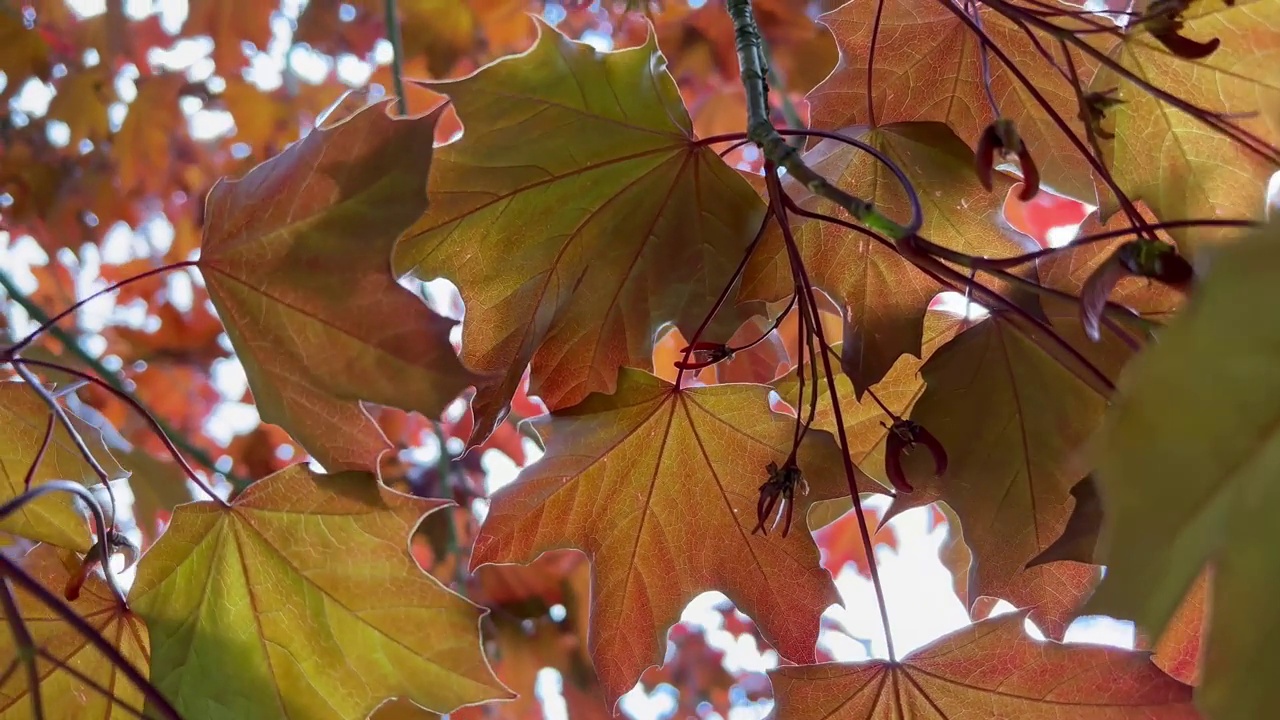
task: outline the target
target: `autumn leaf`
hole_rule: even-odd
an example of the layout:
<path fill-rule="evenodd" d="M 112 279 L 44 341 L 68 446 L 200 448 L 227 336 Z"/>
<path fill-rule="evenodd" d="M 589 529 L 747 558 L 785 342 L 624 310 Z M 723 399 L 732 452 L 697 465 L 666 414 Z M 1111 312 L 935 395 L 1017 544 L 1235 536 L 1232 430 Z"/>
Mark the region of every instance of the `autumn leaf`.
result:
<path fill-rule="evenodd" d="M 961 5 L 944 4 L 929 0 L 852 0 L 819 18 L 835 32 L 841 60 L 832 74 L 809 94 L 813 128 L 835 130 L 854 125 L 883 126 L 901 122 L 934 121 L 945 123 L 970 146 L 976 145 L 983 130 L 995 119 L 984 85 L 979 38 L 959 16 L 965 12 Z M 1045 110 L 993 52 L 988 54 L 991 88 L 1001 117 L 1012 119 L 1040 169 L 1043 183 L 1063 194 L 1088 201 L 1095 199 L 1089 180 L 1090 166 Z M 983 4 L 977 12 L 985 34 L 1013 60 L 1052 107 L 1063 116 L 1079 138 L 1085 138 L 1084 128 L 1070 111 L 1078 106 L 1075 90 L 1056 68 L 1043 60 L 1039 47 L 1054 48 L 1055 41 L 1045 34 L 1024 29 Z M 1077 72 L 1087 84 L 1097 63 L 1076 57 Z M 932 177 L 926 187 L 947 187 L 947 183 Z"/>
<path fill-rule="evenodd" d="M 1104 160 L 1121 189 L 1134 199 L 1142 199 L 1161 220 L 1218 217 L 1258 218 L 1264 210 L 1268 178 L 1280 167 L 1172 105 L 1154 97 L 1136 83 L 1110 68 L 1100 71 L 1089 89 L 1094 91 L 1117 89 L 1113 96 L 1124 102 L 1109 111 L 1105 127 L 1117 137 L 1101 140 Z M 1231 123 L 1271 146 L 1280 143 L 1280 93 L 1272 69 L 1280 60 L 1280 0 L 1228 3 L 1206 0 L 1182 15 L 1185 24 L 1179 34 L 1202 40 L 1221 38 L 1223 44 L 1207 57 L 1191 61 L 1174 55 L 1148 32 L 1148 23 L 1136 23 L 1109 49 L 1108 56 L 1138 79 L 1210 112 L 1228 114 Z M 1170 232 L 1192 255 L 1234 233 L 1216 228 L 1182 228 Z M 1115 197 L 1097 180 L 1102 216 L 1109 217 L 1118 207 Z"/>
<path fill-rule="evenodd" d="M 40 397 L 23 382 L 0 382 L 0 491 L 0 500 L 9 501 L 24 493 L 27 474 L 40 451 L 51 416 L 50 409 Z M 31 539 L 87 553 L 92 543 L 87 519 L 77 507 L 73 498 L 65 493 L 51 493 L 28 502 L 0 522 L 0 529 Z M 64 427 L 56 419 L 53 423 L 53 435 L 30 485 L 35 487 L 56 479 L 70 480 L 88 485 L 100 483 L 100 479 L 81 453 Z M 123 476 L 92 429 L 80 423 L 78 430 L 113 479 Z"/>
<path fill-rule="evenodd" d="M 266 52 L 268 44 L 272 40 L 271 16 L 276 6 L 256 0 L 192 0 L 180 34 L 184 37 L 209 36 L 214 42 L 213 60 L 219 73 L 225 77 L 240 77 L 242 71 L 249 63 L 241 43 L 252 43 L 259 52 Z"/>
<path fill-rule="evenodd" d="M 427 211 L 398 244 L 393 262 L 398 272 L 412 272 L 425 279 L 444 275 L 459 287 L 468 309 L 462 344 L 465 362 L 479 370 L 503 374 L 499 380 L 481 385 L 473 406 L 478 417 L 472 444 L 486 437 L 503 415 L 527 365 L 532 361 L 531 390 L 552 408 L 572 406 L 594 391 L 612 391 L 619 366 L 648 367 L 656 329 L 671 320 L 691 337 L 759 227 L 764 206 L 752 188 L 708 148 L 695 144 L 688 116 L 652 38 L 642 47 L 604 54 L 541 23 L 539 42 L 526 54 L 496 62 L 463 79 L 428 84 L 450 97 L 466 129 L 462 139 L 435 151 Z M 704 340 L 725 339 L 742 319 L 727 311 Z"/>
<path fill-rule="evenodd" d="M 945 289 L 884 243 L 833 224 L 810 221 L 795 227 L 796 238 L 811 281 L 844 307 L 846 322 L 841 364 L 860 395 L 888 372 L 901 354 L 920 356 L 925 311 L 935 295 Z M 973 170 L 973 154 L 958 137 L 940 123 L 905 123 L 868 131 L 847 130 L 850 136 L 867 142 L 900 166 L 915 186 L 939 189 L 920 195 L 925 219 L 920 234 L 938 244 L 966 253 L 995 257 L 1017 255 L 1034 244 L 1002 223 L 999 212 L 1009 180 L 997 180 L 998 193 L 989 193 L 981 187 Z M 804 156 L 809 165 L 848 192 L 873 203 L 885 214 L 905 223 L 911 218 L 908 196 L 896 177 L 869 154 L 833 140 L 824 140 Z M 772 302 L 791 294 L 794 284 L 780 229 L 773 222 L 748 266 L 739 298 Z M 835 208 L 789 179 L 782 186 L 803 208 L 830 214 Z"/>
<path fill-rule="evenodd" d="M 661 661 L 667 630 L 692 598 L 705 590 L 719 589 L 759 623 L 766 637 L 786 659 L 812 662 L 820 613 L 837 598 L 829 575 L 820 567 L 817 549 L 801 522 L 787 536 L 754 534 L 759 486 L 769 478 L 767 464 L 785 462 L 793 440 L 793 420 L 768 410 L 768 387 L 739 384 L 679 390 L 645 372 L 622 370 L 615 395 L 594 394 L 578 406 L 557 411 L 536 425 L 546 441 L 546 455 L 522 472 L 514 483 L 497 492 L 475 546 L 472 563 L 531 563 L 542 551 L 575 546 L 591 558 L 593 570 L 590 650 L 610 703 L 632 687 L 645 668 Z M 798 457 L 810 493 L 796 493 L 794 515 L 803 520 L 811 503 L 848 492 L 835 443 L 829 434 L 815 430 L 807 433 Z"/>
<path fill-rule="evenodd" d="M 137 84 L 137 95 L 129 105 L 127 114 L 113 141 L 117 148 L 115 156 L 118 172 L 119 190 L 126 193 L 138 190 L 162 192 L 171 185 L 173 168 L 170 164 L 175 133 L 185 133 L 185 120 L 179 105 L 179 99 L 186 82 L 182 74 L 166 74 L 140 80 Z"/>
<path fill-rule="evenodd" d="M 1067 560 L 1086 563 L 1095 563 L 1098 538 L 1102 525 L 1103 513 L 1100 499 L 1097 494 L 1096 484 L 1090 475 L 1072 486 L 1070 493 L 1074 501 L 1071 513 L 1059 537 L 1037 556 L 1028 562 L 1027 566 L 1032 567 L 1055 561 Z"/>
<path fill-rule="evenodd" d="M 1273 223 L 1247 240 L 1223 249 L 1182 315 L 1170 323 L 1154 346 L 1128 366 L 1099 438 L 1096 475 L 1105 513 L 1101 552 L 1109 571 L 1085 610 L 1133 620 L 1148 634 L 1160 636 L 1207 561 L 1213 564 L 1212 618 L 1198 703 L 1214 718 L 1264 717 L 1280 698 L 1275 684 L 1256 681 L 1280 672 L 1272 647 L 1278 641 L 1277 626 L 1255 620 L 1273 615 L 1274 591 L 1280 568 L 1270 548 L 1276 543 L 1273 509 L 1278 499 L 1276 418 L 1280 412 L 1280 366 L 1276 353 L 1280 324 L 1270 313 L 1258 312 L 1275 292 L 1271 273 L 1259 270 L 1280 263 L 1280 228 Z"/>
<path fill-rule="evenodd" d="M 0 91 L 0 99 L 7 99 L 22 88 L 30 78 L 48 79 L 53 64 L 49 56 L 49 47 L 39 31 L 26 25 L 21 13 L 7 8 L 0 14 L 0 72 L 4 73 L 6 80 L 5 88 Z"/>
<path fill-rule="evenodd" d="M 1046 351 L 1039 331 L 999 313 L 964 332 L 933 354 L 920 370 L 927 386 L 909 416 L 939 438 L 949 457 L 948 470 L 940 479 L 925 471 L 912 476 L 915 492 L 896 496 L 890 515 L 940 499 L 953 509 L 963 525 L 965 538 L 976 559 L 975 585 L 970 588 L 971 601 L 983 595 L 1005 599 L 1020 607 L 1034 607 L 1031 616 L 1049 636 L 1060 638 L 1078 604 L 1087 594 L 1097 576 L 1096 568 L 1076 563 L 1056 563 L 1024 570 L 1025 564 L 1055 542 L 1067 522 L 1072 507 L 1070 489 L 1085 473 L 1079 450 L 1100 422 L 1105 399 Z"/>
<path fill-rule="evenodd" d="M 907 717 L 1006 718 L 1151 719 L 1199 718 L 1191 702 L 1192 689 L 1165 675 L 1152 664 L 1147 653 L 1099 646 L 1073 645 L 1031 640 L 1023 631 L 1025 613 L 1010 613 L 968 626 L 910 654 L 897 664 L 882 660 L 858 663 L 830 663 L 806 666 L 781 666 L 769 672 L 776 698 L 776 716 L 790 720 L 894 720 Z"/>
<path fill-rule="evenodd" d="M 95 717 L 116 720 L 135 718 L 143 706 L 143 693 L 121 674 L 118 668 L 71 625 L 33 595 L 15 587 L 14 592 L 18 610 L 41 654 L 37 661 L 39 684 L 45 718 Z M 82 587 L 79 598 L 68 604 L 78 615 L 145 676 L 150 655 L 148 633 L 142 621 L 116 598 L 99 574 L 90 574 Z M 0 647 L 0 668 L 6 668 L 0 688 L 0 717 L 10 719 L 30 717 L 30 688 L 27 674 L 21 670 L 20 650 L 7 633 Z M 69 579 L 79 570 L 80 557 L 45 544 L 38 544 L 20 562 L 24 571 L 46 588 L 60 596 Z M 105 696 L 93 686 L 110 689 L 112 695 Z"/>
<path fill-rule="evenodd" d="M 48 117 L 64 122 L 68 125 L 70 142 L 75 144 L 85 139 L 98 142 L 106 139 L 110 130 L 108 107 L 116 98 L 111 76 L 104 67 L 100 66 L 75 73 L 62 82 L 48 109 Z"/>
<path fill-rule="evenodd" d="M 478 628 L 480 610 L 421 571 L 407 552 L 409 536 L 424 514 L 448 503 L 409 497 L 384 488 L 371 474 L 352 472 L 322 476 L 299 464 L 253 484 L 228 508 L 205 502 L 177 507 L 168 530 L 141 561 L 129 604 L 145 619 L 152 637 L 152 679 L 182 713 L 206 713 L 215 708 L 227 717 L 342 719 L 365 716 L 387 697 L 401 696 L 440 713 L 463 705 L 506 696 L 480 651 Z"/>
<path fill-rule="evenodd" d="M 1198 685 L 1203 672 L 1203 650 L 1207 633 L 1206 622 L 1211 610 L 1210 594 L 1212 572 L 1207 568 L 1194 583 L 1153 648 L 1152 660 L 1159 667 L 1174 678 L 1192 685 Z"/>
<path fill-rule="evenodd" d="M 244 366 L 262 418 L 283 426 L 328 469 L 374 468 L 388 442 L 359 403 L 363 400 L 436 415 L 475 377 L 459 363 L 447 337 L 453 322 L 433 313 L 416 295 L 398 285 L 386 261 L 396 237 L 421 212 L 435 115 L 393 120 L 385 102 L 369 107 L 344 122 L 316 131 L 238 181 L 219 183 L 210 194 L 201 265 L 211 297 Z"/>

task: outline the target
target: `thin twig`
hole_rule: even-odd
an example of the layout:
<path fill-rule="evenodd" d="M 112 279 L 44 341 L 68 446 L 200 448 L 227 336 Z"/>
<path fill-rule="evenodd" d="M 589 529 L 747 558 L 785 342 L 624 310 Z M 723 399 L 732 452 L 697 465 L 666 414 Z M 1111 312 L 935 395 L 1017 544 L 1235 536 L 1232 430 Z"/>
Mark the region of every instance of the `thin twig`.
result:
<path fill-rule="evenodd" d="M 19 657 L 26 668 L 33 719 L 44 720 L 43 704 L 37 660 L 37 649 L 29 630 L 18 609 L 8 578 L 0 578 L 0 601 L 3 605 L 5 615 L 8 622 Z"/>
<path fill-rule="evenodd" d="M 392 48 L 391 68 L 392 72 L 393 87 L 396 94 L 396 104 L 398 113 L 405 116 L 408 112 L 405 91 L 403 61 L 404 54 L 402 37 L 396 0 L 385 0 L 384 10 L 387 38 Z"/>

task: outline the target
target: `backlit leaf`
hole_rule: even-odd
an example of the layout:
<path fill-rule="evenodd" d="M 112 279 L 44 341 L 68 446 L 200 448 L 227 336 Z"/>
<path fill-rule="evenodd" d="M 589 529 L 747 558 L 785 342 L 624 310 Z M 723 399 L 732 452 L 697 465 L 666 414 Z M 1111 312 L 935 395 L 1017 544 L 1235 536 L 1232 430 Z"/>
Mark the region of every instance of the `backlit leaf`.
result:
<path fill-rule="evenodd" d="M 803 522 L 810 504 L 848 491 L 832 436 L 817 430 L 807 433 L 798 460 L 809 486 L 809 495 L 796 493 L 792 533 L 753 534 L 760 486 L 769 476 L 766 465 L 785 461 L 793 439 L 794 420 L 768 410 L 768 387 L 740 384 L 678 390 L 641 370 L 623 370 L 615 395 L 594 394 L 578 406 L 555 412 L 538 426 L 547 443 L 547 454 L 495 495 L 475 547 L 472 564 L 533 561 L 541 552 L 564 547 L 578 547 L 591 558 L 593 570 L 590 650 L 610 702 L 631 688 L 645 668 L 661 661 L 667 630 L 690 600 L 705 590 L 718 589 L 758 622 L 765 636 L 786 659 L 813 662 L 819 614 L 837 598 L 829 575 L 820 567 L 818 551 Z"/>
<path fill-rule="evenodd" d="M 56 664 L 45 657 L 38 658 L 41 695 L 46 718 L 88 717 L 121 720 L 138 716 L 126 708 L 143 709 L 143 694 L 112 663 L 69 623 L 34 596 L 15 588 L 14 593 L 19 613 L 31 633 L 34 644 L 56 660 Z M 78 599 L 69 603 L 71 608 L 145 676 L 150 656 L 147 628 L 135 614 L 121 605 L 101 576 L 95 573 L 88 576 Z M 13 640 L 7 629 L 0 644 L 0 672 L 4 672 L 4 681 L 0 685 L 0 718 L 11 720 L 31 717 L 30 688 Z M 79 557 L 44 543 L 33 548 L 21 561 L 22 567 L 32 578 L 60 597 L 69 578 L 79 570 Z M 113 692 L 114 701 L 94 688 L 93 684 Z M 91 680 L 92 685 L 68 671 L 68 667 Z"/>
<path fill-rule="evenodd" d="M 51 414 L 50 409 L 39 396 L 22 382 L 0 382 L 0 500 L 8 501 L 22 494 L 27 474 L 40 451 Z M 53 493 L 32 500 L 0 522 L 0 530 L 14 533 L 32 540 L 45 542 L 83 552 L 88 551 L 92 544 L 88 521 L 69 494 Z M 90 486 L 101 481 L 60 423 L 55 420 L 53 436 L 32 482 L 33 487 L 58 479 L 76 481 Z M 107 457 L 106 449 L 88 428 L 80 428 L 86 436 L 85 441 L 95 452 Z M 110 474 L 110 464 L 103 464 Z"/>
<path fill-rule="evenodd" d="M 921 465 L 911 478 L 916 492 L 896 497 L 891 514 L 941 499 L 958 515 L 976 565 L 970 601 L 984 595 L 1005 599 L 1021 607 L 1036 606 L 1030 616 L 1051 636 L 1060 638 L 1074 610 L 1096 579 L 1096 569 L 1076 563 L 1056 563 L 1024 570 L 1024 565 L 1056 541 L 1067 521 L 1072 505 L 1070 490 L 1085 473 L 1080 449 L 1100 421 L 1105 401 L 1097 392 L 1046 352 L 1036 330 L 1029 330 L 1020 322 L 999 313 L 961 334 L 930 357 L 921 370 L 927 388 L 910 412 L 911 419 L 934 433 L 949 454 L 949 470 L 939 479 Z"/>
<path fill-rule="evenodd" d="M 1280 498 L 1280 443 L 1274 427 L 1280 412 L 1280 318 L 1258 310 L 1274 296 L 1274 276 L 1267 270 L 1280 264 L 1280 227 L 1274 224 L 1245 241 L 1222 250 L 1183 314 L 1161 332 L 1160 341 L 1128 367 L 1099 439 L 1097 478 L 1106 518 L 1102 543 L 1108 574 L 1086 609 L 1132 620 L 1153 637 L 1162 634 L 1207 561 L 1213 564 L 1212 616 L 1199 702 L 1211 717 L 1230 718 L 1264 717 L 1280 700 L 1280 687 L 1258 679 L 1280 675 L 1274 644 L 1280 641 L 1280 625 L 1256 620 L 1274 617 L 1274 599 L 1280 575 L 1280 559 L 1272 550 L 1277 540 L 1274 510 Z"/>
<path fill-rule="evenodd" d="M 769 672 L 777 701 L 777 717 L 792 720 L 897 720 L 904 718 L 1022 719 L 1029 720 L 1071 718 L 1081 720 L 1166 720 L 1199 718 L 1191 702 L 1191 688 L 1169 677 L 1152 664 L 1147 653 L 1099 646 L 1067 645 L 1030 639 L 1023 631 L 1024 613 L 1010 613 L 958 630 L 913 653 L 896 664 L 883 661 L 780 667 Z"/>
<path fill-rule="evenodd" d="M 141 562 L 129 604 L 146 620 L 152 643 L 152 679 L 181 712 L 207 718 L 283 718 L 316 720 L 364 717 L 388 697 L 400 696 L 442 713 L 466 704 L 506 696 L 480 652 L 478 622 L 482 611 L 421 571 L 408 553 L 408 538 L 425 513 L 448 503 L 415 498 L 386 489 L 370 474 L 353 472 L 321 476 L 299 464 L 253 484 L 228 509 L 206 501 L 176 508 L 171 526 Z"/>
<path fill-rule="evenodd" d="M 1258 218 L 1264 209 L 1267 181 L 1280 168 L 1170 104 L 1154 97 L 1112 69 L 1100 70 L 1090 89 L 1096 91 L 1118 88 L 1117 97 L 1125 102 L 1109 111 L 1106 126 L 1117 138 L 1102 141 L 1104 159 L 1121 188 L 1132 198 L 1143 200 L 1161 220 L 1213 217 Z M 1222 39 L 1221 45 L 1207 57 L 1192 62 L 1172 54 L 1146 31 L 1146 24 L 1137 24 L 1109 50 L 1109 56 L 1139 79 L 1211 112 L 1232 114 L 1231 122 L 1272 146 L 1280 143 L 1280 88 L 1275 81 L 1274 67 L 1280 62 L 1280 0 L 1243 1 L 1228 7 L 1218 0 L 1201 0 L 1182 16 L 1186 22 L 1179 34 L 1199 40 Z M 1232 233 L 1218 228 L 1172 230 L 1173 237 L 1193 252 Z M 1108 217 L 1117 207 L 1113 196 L 1098 182 L 1103 215 Z"/>
<path fill-rule="evenodd" d="M 907 121 L 936 121 L 945 123 L 972 147 L 995 117 L 984 89 L 980 40 L 957 14 L 967 12 L 961 4 L 944 4 L 931 0 L 853 0 L 819 18 L 831 27 L 840 46 L 841 64 L 809 95 L 814 128 L 833 130 L 854 125 L 882 126 Z M 993 53 L 989 53 L 991 88 L 1001 116 L 1015 120 L 1018 132 L 1030 148 L 1045 184 L 1067 195 L 1089 201 L 1095 197 L 1089 182 L 1089 164 L 1027 90 Z M 984 5 L 978 5 L 983 30 L 1014 61 L 1039 92 L 1083 139 L 1085 132 L 1075 117 L 1076 95 L 1068 81 L 1043 58 L 1032 37 L 1051 50 L 1057 44 L 1045 34 L 1028 32 Z M 1089 81 L 1094 63 L 1076 57 L 1076 65 L 1083 82 Z M 934 177 L 926 187 L 947 186 Z"/>
<path fill-rule="evenodd" d="M 330 127 L 321 128 L 239 180 L 219 183 L 210 193 L 202 259 L 208 289 L 247 373 L 262 418 L 283 426 L 320 462 L 330 469 L 372 468 L 388 442 L 359 404 L 364 400 L 436 416 L 474 378 L 459 362 L 447 337 L 453 322 L 435 314 L 414 294 L 398 285 L 387 260 L 394 240 L 422 211 L 435 114 L 409 119 L 391 119 L 384 101 Z"/>
<path fill-rule="evenodd" d="M 395 249 L 395 268 L 427 279 L 443 275 L 457 284 L 468 307 L 462 345 L 465 360 L 473 368 L 502 374 L 500 380 L 482 385 L 474 404 L 477 420 L 473 443 L 483 439 L 501 418 L 527 364 L 532 360 L 531 391 L 553 408 L 571 406 L 594 391 L 612 391 L 619 366 L 649 367 L 655 330 L 672 320 L 691 337 L 759 227 L 763 205 L 751 187 L 708 148 L 695 145 L 688 115 L 652 38 L 642 47 L 605 54 L 542 24 L 538 42 L 527 54 L 498 61 L 463 79 L 429 84 L 450 97 L 465 127 L 463 139 L 436 150 L 429 189 L 430 207 Z M 704 339 L 720 331 L 723 340 L 742 320 L 729 311 Z"/>
<path fill-rule="evenodd" d="M 271 17 L 276 5 L 258 0 L 191 0 L 186 21 L 182 27 L 182 35 L 186 37 L 208 35 L 214 42 L 213 60 L 218 71 L 226 77 L 239 77 L 242 69 L 248 66 L 248 60 L 242 48 L 242 42 L 252 43 L 259 52 L 265 52 L 272 37 Z"/>
<path fill-rule="evenodd" d="M 811 281 L 843 306 L 846 319 L 842 364 L 859 393 L 881 380 L 901 354 L 920 356 L 925 311 L 933 297 L 944 289 L 892 249 L 867 236 L 830 224 L 810 221 L 796 228 L 796 238 Z M 1002 223 L 999 212 L 1010 180 L 997 178 L 995 194 L 983 190 L 974 173 L 973 154 L 961 140 L 940 123 L 904 123 L 870 131 L 846 130 L 847 134 L 871 144 L 900 166 L 916 188 L 937 188 L 920 194 L 924 218 L 921 235 L 939 244 L 963 252 L 994 257 L 1017 255 L 1034 243 Z M 911 217 L 908 197 L 897 177 L 867 153 L 832 140 L 824 140 L 805 156 L 810 165 L 842 188 L 874 204 L 884 213 L 904 223 Z M 744 274 L 742 298 L 775 301 L 791 294 L 793 281 L 781 233 L 773 222 Z M 837 209 L 790 181 L 783 184 L 803 208 L 830 214 Z"/>

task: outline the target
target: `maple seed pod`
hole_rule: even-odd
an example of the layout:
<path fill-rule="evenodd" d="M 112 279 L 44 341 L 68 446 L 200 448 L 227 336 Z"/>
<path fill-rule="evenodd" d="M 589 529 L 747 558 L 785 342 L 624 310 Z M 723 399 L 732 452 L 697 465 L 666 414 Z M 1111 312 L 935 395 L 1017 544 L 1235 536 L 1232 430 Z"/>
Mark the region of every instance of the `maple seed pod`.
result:
<path fill-rule="evenodd" d="M 1115 138 L 1115 134 L 1104 129 L 1101 124 L 1109 110 L 1124 103 L 1124 101 L 1115 96 L 1119 89 L 1118 87 L 1105 90 L 1086 93 L 1081 97 L 1082 105 L 1077 117 L 1089 127 L 1096 136 L 1105 139 L 1110 140 Z"/>
<path fill-rule="evenodd" d="M 922 426 L 910 420 L 898 419 L 889 429 L 886 444 L 886 474 L 897 492 L 910 494 L 914 489 L 907 480 L 902 464 L 903 457 L 911 452 L 917 443 L 921 444 L 929 450 L 935 465 L 935 478 L 940 477 L 946 472 L 948 465 L 948 458 L 944 448 L 938 439 Z"/>
<path fill-rule="evenodd" d="M 733 358 L 733 350 L 725 344 L 700 341 L 680 349 L 681 353 L 690 353 L 691 361 L 679 360 L 673 363 L 676 368 L 682 370 L 700 370 L 725 360 Z"/>
<path fill-rule="evenodd" d="M 1086 281 L 1081 292 L 1080 314 L 1082 325 L 1088 337 L 1095 342 L 1100 340 L 1100 320 L 1110 295 L 1118 283 L 1126 277 L 1134 276 L 1150 278 L 1175 289 L 1186 292 L 1194 278 L 1194 270 L 1190 263 L 1178 253 L 1173 246 L 1163 242 L 1145 239 L 1127 242 L 1116 248 L 1108 259 L 1096 268 Z"/>
<path fill-rule="evenodd" d="M 759 488 L 760 493 L 757 505 L 757 524 L 751 534 L 759 532 L 767 536 L 769 530 L 766 523 L 774 508 L 778 506 L 778 515 L 773 524 L 774 528 L 785 512 L 785 523 L 781 536 L 786 537 L 791 526 L 794 503 L 794 494 L 798 487 L 804 495 L 808 493 L 808 487 L 801 471 L 793 461 L 789 461 L 780 469 L 775 462 L 770 462 L 767 467 L 769 478 Z"/>
<path fill-rule="evenodd" d="M 1151 36 L 1173 54 L 1184 59 L 1197 60 L 1209 57 L 1220 45 L 1220 39 L 1216 38 L 1203 42 L 1181 35 L 1185 23 L 1179 17 L 1190 4 L 1190 0 L 1156 0 L 1149 8 L 1143 19 Z"/>
<path fill-rule="evenodd" d="M 1019 199 L 1024 202 L 1033 199 L 1039 192 L 1040 178 L 1038 169 L 1028 149 L 1021 139 L 1012 120 L 1001 118 L 992 122 L 981 135 L 975 154 L 976 172 L 979 180 L 985 189 L 989 191 L 993 189 L 992 173 L 995 162 L 995 155 L 997 150 L 1004 159 L 1017 158 L 1023 177 L 1023 188 L 1019 195 Z"/>
<path fill-rule="evenodd" d="M 104 554 L 103 549 L 103 539 L 99 540 L 88 552 L 76 572 L 70 575 L 64 588 L 64 596 L 67 601 L 73 602 L 79 598 L 82 589 L 89 576 L 103 561 L 104 555 L 108 556 L 117 551 L 122 551 L 125 556 L 125 568 L 131 567 L 140 557 L 140 549 L 127 536 L 115 530 L 108 530 L 104 539 L 109 548 Z"/>

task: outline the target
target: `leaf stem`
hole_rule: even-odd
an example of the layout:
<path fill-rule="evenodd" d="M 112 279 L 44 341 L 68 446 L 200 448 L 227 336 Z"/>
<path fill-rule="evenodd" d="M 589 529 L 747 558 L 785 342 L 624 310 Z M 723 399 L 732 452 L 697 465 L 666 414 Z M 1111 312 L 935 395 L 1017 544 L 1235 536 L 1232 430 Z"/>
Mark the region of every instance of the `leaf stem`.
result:
<path fill-rule="evenodd" d="M 384 5 L 385 22 L 387 38 L 391 45 L 392 49 L 391 67 L 394 91 L 396 95 L 396 102 L 397 112 L 402 115 L 407 115 L 408 111 L 404 79 L 404 56 L 402 36 L 396 0 L 385 0 Z"/>
<path fill-rule="evenodd" d="M 869 562 L 869 572 L 876 598 L 886 641 L 889 663 L 897 663 L 893 641 L 887 603 L 880 578 L 871 537 L 864 514 L 857 482 L 857 472 L 850 455 L 850 447 L 844 425 L 841 405 L 829 356 L 830 350 L 816 305 L 812 300 L 812 286 L 790 226 L 785 203 L 776 202 L 776 215 L 792 259 L 793 271 L 808 303 L 803 301 L 802 310 L 808 308 L 813 332 L 818 342 L 818 353 L 821 357 L 838 439 L 847 482 L 864 549 Z M 775 165 L 765 170 L 770 198 L 783 194 Z"/>
<path fill-rule="evenodd" d="M 53 316 L 44 320 L 37 329 L 9 347 L 5 352 L 10 355 L 14 355 L 31 344 L 36 339 L 45 332 L 51 329 L 56 323 L 69 316 L 88 303 L 98 298 L 118 290 L 128 285 L 141 280 L 178 269 L 197 266 L 197 260 L 187 260 L 151 269 L 108 286 L 93 293 Z"/>
<path fill-rule="evenodd" d="M 896 238 L 914 233 L 918 228 L 904 227 L 881 214 L 871 203 L 856 197 L 835 186 L 806 164 L 799 150 L 788 143 L 782 134 L 771 123 L 769 110 L 767 72 L 761 48 L 761 37 L 751 6 L 751 0 L 727 0 L 726 4 L 735 28 L 736 47 L 747 104 L 747 134 L 760 149 L 768 161 L 783 169 L 812 192 L 840 206 L 861 222 L 886 235 Z M 797 130 L 788 132 L 803 133 Z"/>
<path fill-rule="evenodd" d="M 68 480 L 50 480 L 12 499 L 0 506 L 0 521 L 36 499 L 45 495 L 60 492 L 75 495 L 87 505 L 92 516 L 99 544 L 108 536 L 109 529 L 104 513 L 95 495 L 84 486 Z M 121 607 L 127 607 L 126 599 L 105 556 L 102 563 L 103 571 L 109 586 Z"/>
<path fill-rule="evenodd" d="M 18 609 L 8 578 L 0 578 L 0 599 L 20 658 L 26 669 L 32 710 L 32 717 L 38 720 L 44 720 L 43 702 L 40 687 L 40 680 L 37 665 L 37 649 L 29 630 Z"/>

